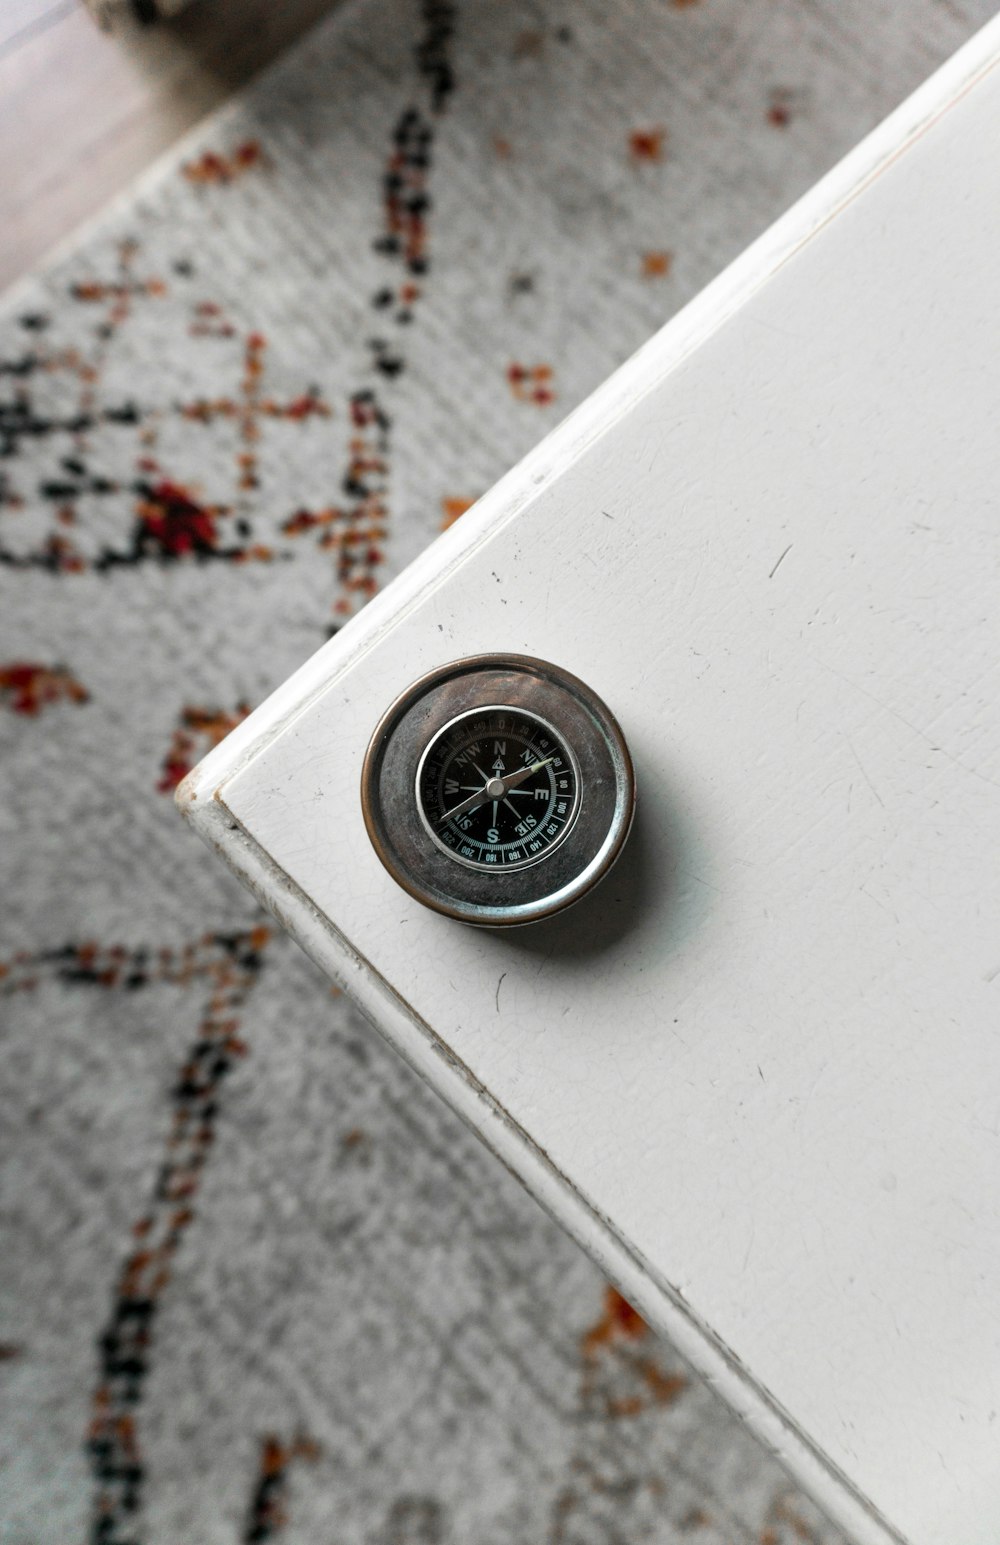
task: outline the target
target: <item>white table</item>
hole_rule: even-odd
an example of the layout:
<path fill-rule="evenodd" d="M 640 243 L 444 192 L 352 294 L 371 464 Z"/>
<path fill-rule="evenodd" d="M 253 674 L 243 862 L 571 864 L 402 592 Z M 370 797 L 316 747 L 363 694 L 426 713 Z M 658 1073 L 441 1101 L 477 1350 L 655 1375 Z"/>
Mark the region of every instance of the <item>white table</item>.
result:
<path fill-rule="evenodd" d="M 993 23 L 284 686 L 189 777 L 178 798 L 199 829 L 313 955 L 591 1253 L 652 1322 L 666 1331 L 838 1522 L 866 1545 L 995 1545 L 1000 1538 L 1000 907 L 1000 477 L 1000 23 Z M 626 856 L 594 898 L 536 930 L 472 931 L 423 909 L 393 884 L 368 843 L 358 797 L 361 758 L 380 712 L 418 674 L 457 656 L 500 649 L 551 657 L 592 684 L 620 718 L 636 758 L 641 812 Z"/>

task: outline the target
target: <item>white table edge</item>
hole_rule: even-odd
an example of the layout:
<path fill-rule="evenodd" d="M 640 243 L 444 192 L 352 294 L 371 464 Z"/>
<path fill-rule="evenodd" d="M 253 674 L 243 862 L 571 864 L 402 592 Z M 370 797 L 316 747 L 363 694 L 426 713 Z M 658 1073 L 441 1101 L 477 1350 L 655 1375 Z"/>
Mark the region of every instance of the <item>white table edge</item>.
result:
<path fill-rule="evenodd" d="M 799 1428 L 667 1281 L 660 1278 L 553 1164 L 365 958 L 361 950 L 323 916 L 227 811 L 224 786 L 320 694 L 328 690 L 459 565 L 564 472 L 603 431 L 653 389 L 874 178 L 1000 61 L 999 16 L 988 24 L 502 479 L 459 521 L 366 606 L 363 612 L 317 652 L 191 772 L 176 791 L 177 805 L 187 820 L 330 977 L 349 993 L 361 1010 L 410 1065 L 436 1089 L 658 1330 L 663 1332 L 836 1523 L 861 1545 L 907 1545 L 906 1541 Z"/>

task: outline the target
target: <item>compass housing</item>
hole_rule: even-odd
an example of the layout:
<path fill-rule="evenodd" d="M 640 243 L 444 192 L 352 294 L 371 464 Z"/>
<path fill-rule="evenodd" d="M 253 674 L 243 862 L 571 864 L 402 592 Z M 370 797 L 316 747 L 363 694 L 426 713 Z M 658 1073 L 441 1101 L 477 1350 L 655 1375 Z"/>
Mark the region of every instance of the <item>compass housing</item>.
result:
<path fill-rule="evenodd" d="M 397 883 L 420 902 L 445 915 L 474 925 L 498 927 L 529 923 L 554 914 L 584 896 L 608 872 L 625 843 L 635 810 L 635 779 L 631 758 L 619 725 L 602 701 L 577 677 L 555 665 L 526 655 L 486 654 L 459 660 L 431 671 L 407 688 L 385 713 L 374 730 L 362 767 L 361 796 L 365 825 L 380 860 Z M 437 812 L 426 809 L 426 762 L 454 727 L 469 717 L 476 721 L 488 715 L 510 715 L 510 724 L 530 722 L 546 732 L 560 759 L 572 768 L 573 801 L 553 838 L 533 853 L 524 841 L 522 855 L 509 864 L 481 861 L 447 845 L 436 830 Z"/>

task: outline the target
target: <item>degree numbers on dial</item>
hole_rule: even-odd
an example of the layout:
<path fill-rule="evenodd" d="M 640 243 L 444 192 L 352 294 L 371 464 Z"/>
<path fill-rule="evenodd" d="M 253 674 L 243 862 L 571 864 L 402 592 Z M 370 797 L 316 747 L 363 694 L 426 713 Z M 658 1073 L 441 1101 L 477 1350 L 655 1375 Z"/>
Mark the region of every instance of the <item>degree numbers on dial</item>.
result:
<path fill-rule="evenodd" d="M 502 870 L 524 867 L 546 857 L 567 833 L 576 812 L 578 789 L 574 764 L 565 747 L 547 724 L 522 711 L 491 708 L 469 712 L 445 727 L 425 751 L 418 775 L 417 794 L 425 826 L 435 841 L 457 860 L 476 868 Z"/>

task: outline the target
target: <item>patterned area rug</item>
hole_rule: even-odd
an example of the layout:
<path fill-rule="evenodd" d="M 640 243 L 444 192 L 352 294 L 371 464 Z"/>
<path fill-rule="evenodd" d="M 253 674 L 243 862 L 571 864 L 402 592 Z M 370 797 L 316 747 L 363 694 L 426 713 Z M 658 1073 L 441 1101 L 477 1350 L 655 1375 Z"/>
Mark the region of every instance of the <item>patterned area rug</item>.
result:
<path fill-rule="evenodd" d="M 559 6 L 534 0 L 359 0 L 337 13 L 5 305 L 0 330 L 0 824 L 4 878 L 0 978 L 3 1031 L 0 1537 L 10 1545 L 223 1545 L 277 1539 L 357 1545 L 667 1545 L 833 1545 L 840 1537 L 494 1161 L 267 922 L 175 817 L 169 794 L 194 761 L 993 12 L 993 0 L 585 0 Z"/>

